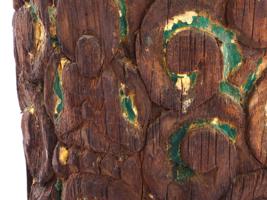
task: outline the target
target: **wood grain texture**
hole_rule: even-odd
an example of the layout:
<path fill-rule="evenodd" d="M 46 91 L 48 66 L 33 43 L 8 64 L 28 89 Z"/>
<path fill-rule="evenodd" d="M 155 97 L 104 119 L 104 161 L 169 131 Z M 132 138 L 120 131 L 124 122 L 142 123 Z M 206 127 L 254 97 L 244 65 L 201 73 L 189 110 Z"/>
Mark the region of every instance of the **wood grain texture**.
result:
<path fill-rule="evenodd" d="M 17 93 L 22 114 L 21 124 L 28 177 L 28 199 L 33 200 L 165 200 L 267 200 L 266 186 L 267 146 L 267 50 L 267 2 L 263 0 L 82 0 L 13 0 L 15 12 L 13 21 L 14 33 L 14 53 L 16 61 Z"/>

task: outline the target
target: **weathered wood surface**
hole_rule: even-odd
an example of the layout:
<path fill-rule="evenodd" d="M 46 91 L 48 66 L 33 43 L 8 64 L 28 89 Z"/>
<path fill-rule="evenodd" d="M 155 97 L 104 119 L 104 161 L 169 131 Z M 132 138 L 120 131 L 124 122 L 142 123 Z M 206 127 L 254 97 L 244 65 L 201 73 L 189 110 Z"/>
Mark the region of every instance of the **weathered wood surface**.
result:
<path fill-rule="evenodd" d="M 28 176 L 28 198 L 32 200 L 88 200 L 92 199 L 111 200 L 150 200 L 260 200 L 267 199 L 267 71 L 267 0 L 51 0 L 13 0 L 15 12 L 13 21 L 18 95 L 22 116 L 22 128 Z"/>

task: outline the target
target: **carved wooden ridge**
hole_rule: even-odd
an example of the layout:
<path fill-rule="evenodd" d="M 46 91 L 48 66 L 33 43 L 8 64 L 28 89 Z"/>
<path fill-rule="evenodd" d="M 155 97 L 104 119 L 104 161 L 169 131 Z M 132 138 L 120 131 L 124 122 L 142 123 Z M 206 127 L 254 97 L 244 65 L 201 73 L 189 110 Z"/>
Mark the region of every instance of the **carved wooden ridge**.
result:
<path fill-rule="evenodd" d="M 27 165 L 28 198 L 32 200 L 89 200 L 93 199 L 110 200 L 189 200 L 267 200 L 267 69 L 267 0 L 51 0 L 13 0 L 15 12 L 13 21 L 18 95 L 22 116 L 23 143 Z"/>

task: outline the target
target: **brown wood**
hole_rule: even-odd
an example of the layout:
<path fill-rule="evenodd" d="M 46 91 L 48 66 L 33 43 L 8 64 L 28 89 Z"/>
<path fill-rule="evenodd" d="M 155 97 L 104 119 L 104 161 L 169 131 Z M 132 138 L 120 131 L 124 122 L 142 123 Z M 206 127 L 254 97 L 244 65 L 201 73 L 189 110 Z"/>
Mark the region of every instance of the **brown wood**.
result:
<path fill-rule="evenodd" d="M 18 99 L 22 113 L 22 125 L 24 151 L 27 164 L 28 186 L 28 200 L 89 200 L 93 199 L 110 200 L 189 200 L 267 200 L 267 71 L 267 0 L 51 0 L 13 0 L 15 12 L 13 21 Z"/>

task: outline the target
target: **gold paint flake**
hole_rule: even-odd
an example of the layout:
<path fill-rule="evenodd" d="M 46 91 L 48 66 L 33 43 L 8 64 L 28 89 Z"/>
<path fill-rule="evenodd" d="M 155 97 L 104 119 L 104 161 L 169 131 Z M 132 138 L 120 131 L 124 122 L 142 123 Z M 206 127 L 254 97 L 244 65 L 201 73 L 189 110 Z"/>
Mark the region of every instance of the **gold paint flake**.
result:
<path fill-rule="evenodd" d="M 211 122 L 212 125 L 218 125 L 219 123 L 219 119 L 218 118 L 214 118 Z"/>
<path fill-rule="evenodd" d="M 24 4 L 24 8 L 26 8 L 27 9 L 31 7 L 31 4 L 29 2 L 25 2 Z"/>
<path fill-rule="evenodd" d="M 191 86 L 191 81 L 190 77 L 186 74 L 176 74 L 181 77 L 183 78 L 179 78 L 176 83 L 176 86 L 178 90 L 182 91 L 183 96 L 184 95 L 188 95 L 188 91 L 190 90 Z"/>
<path fill-rule="evenodd" d="M 67 162 L 69 155 L 68 149 L 64 147 L 60 147 L 59 150 L 59 158 L 60 164 L 65 165 L 67 164 Z"/>
<path fill-rule="evenodd" d="M 180 21 L 185 23 L 190 24 L 193 22 L 193 18 L 194 16 L 198 16 L 198 14 L 194 11 L 186 11 L 185 13 L 177 16 L 175 16 L 171 19 L 168 22 L 164 29 L 164 31 L 167 31 L 172 29 L 173 25 L 179 22 Z"/>
<path fill-rule="evenodd" d="M 33 105 L 30 106 L 25 108 L 24 111 L 25 112 L 29 112 L 30 114 L 34 114 L 35 113 L 35 109 Z"/>
<path fill-rule="evenodd" d="M 34 23 L 34 31 L 35 47 L 37 52 L 39 52 L 44 49 L 46 35 L 45 30 L 43 23 L 39 20 L 38 21 Z"/>
<path fill-rule="evenodd" d="M 35 111 L 34 107 L 30 107 L 32 108 L 29 108 L 29 113 L 34 114 L 35 112 Z"/>
<path fill-rule="evenodd" d="M 70 63 L 70 60 L 66 59 L 68 58 L 62 57 L 59 64 L 58 69 L 59 76 L 60 80 L 60 84 L 62 85 L 62 76 L 63 70 L 65 66 L 66 65 Z"/>

